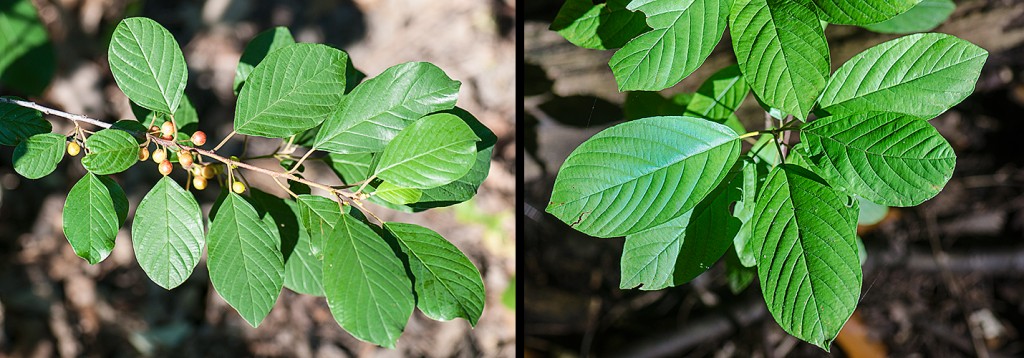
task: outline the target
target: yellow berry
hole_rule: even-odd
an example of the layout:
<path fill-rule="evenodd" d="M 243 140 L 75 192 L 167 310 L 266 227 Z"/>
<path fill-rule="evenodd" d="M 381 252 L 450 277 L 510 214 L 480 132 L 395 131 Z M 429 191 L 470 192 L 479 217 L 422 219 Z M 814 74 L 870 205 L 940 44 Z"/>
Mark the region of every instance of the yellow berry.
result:
<path fill-rule="evenodd" d="M 216 172 L 214 168 L 210 166 L 204 166 L 201 172 L 201 176 L 207 179 L 211 179 L 215 177 L 216 176 Z"/>
<path fill-rule="evenodd" d="M 140 148 L 138 157 L 139 161 L 144 161 L 148 159 L 150 154 L 148 148 L 144 147 Z"/>
<path fill-rule="evenodd" d="M 67 147 L 67 153 L 71 156 L 76 156 L 80 153 L 81 149 L 80 145 L 76 142 L 70 142 Z"/>
<path fill-rule="evenodd" d="M 165 137 L 173 135 L 175 130 L 174 125 L 172 122 L 169 121 L 165 122 L 161 125 L 161 134 Z"/>
<path fill-rule="evenodd" d="M 232 191 L 238 194 L 242 194 L 245 190 L 245 186 L 242 182 L 238 181 L 235 181 L 232 185 Z"/>
<path fill-rule="evenodd" d="M 169 161 L 165 159 L 165 160 L 161 162 L 158 169 L 161 174 L 166 176 L 170 174 L 173 169 L 173 165 Z"/>
<path fill-rule="evenodd" d="M 206 179 L 202 177 L 198 176 L 193 179 L 193 186 L 198 190 L 203 190 L 206 188 L 207 184 L 207 179 Z"/>
<path fill-rule="evenodd" d="M 200 177 L 202 176 L 202 172 L 203 166 L 199 165 L 193 165 L 191 168 L 191 172 L 194 177 Z"/>
<path fill-rule="evenodd" d="M 182 167 L 187 169 L 188 168 L 193 164 L 193 158 L 190 152 L 183 151 L 179 151 L 178 156 L 179 163 L 180 163 Z"/>
<path fill-rule="evenodd" d="M 152 160 L 157 163 L 160 163 L 167 159 L 167 155 L 164 149 L 156 149 L 152 154 Z"/>

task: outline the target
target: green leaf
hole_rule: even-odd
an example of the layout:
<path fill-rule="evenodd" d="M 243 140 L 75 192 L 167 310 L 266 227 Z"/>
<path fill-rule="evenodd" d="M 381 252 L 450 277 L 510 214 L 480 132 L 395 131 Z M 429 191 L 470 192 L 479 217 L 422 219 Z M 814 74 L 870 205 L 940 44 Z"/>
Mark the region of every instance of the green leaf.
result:
<path fill-rule="evenodd" d="M 858 225 L 873 225 L 882 221 L 888 213 L 890 207 L 874 203 L 859 196 L 857 196 L 859 203 L 860 210 L 858 218 Z"/>
<path fill-rule="evenodd" d="M 824 112 L 832 114 L 862 113 L 872 111 L 905 113 L 927 119 L 933 118 L 965 99 L 974 89 L 988 55 L 987 51 L 971 43 L 946 34 L 929 33 L 904 36 L 872 47 L 855 56 L 844 64 L 835 72 L 817 103 Z"/>
<path fill-rule="evenodd" d="M 9 0 L 0 5 L 0 53 L 0 81 L 7 90 L 16 90 L 30 96 L 36 96 L 41 95 L 53 77 L 56 67 L 56 56 L 53 44 L 49 38 L 46 29 L 40 20 L 35 7 L 30 0 Z"/>
<path fill-rule="evenodd" d="M 130 119 L 122 119 L 124 120 L 119 120 L 111 125 L 110 129 L 119 129 L 128 132 L 136 141 L 140 145 L 147 142 L 146 134 L 148 130 L 146 126 L 136 120 Z"/>
<path fill-rule="evenodd" d="M 450 183 L 466 175 L 473 166 L 476 156 L 476 142 L 480 140 L 466 123 L 456 115 L 445 113 L 440 113 L 427 116 L 411 124 L 400 132 L 385 148 L 381 156 L 374 175 L 395 185 L 407 188 L 429 189 Z"/>
<path fill-rule="evenodd" d="M 733 130 L 723 125 L 702 119 L 690 117 L 652 117 L 624 123 L 606 129 L 586 141 L 570 154 L 558 173 L 550 202 L 546 210 L 574 228 L 591 236 L 612 237 L 633 234 L 665 223 L 691 210 L 723 180 L 740 153 L 740 141 Z"/>
<path fill-rule="evenodd" d="M 647 22 L 653 30 L 642 34 L 631 40 L 615 53 L 610 60 L 609 64 L 616 79 L 620 91 L 637 90 L 661 90 L 675 85 L 694 71 L 705 61 L 720 40 L 726 27 L 731 0 L 634 0 L 626 7 L 630 10 L 639 10 L 647 15 Z"/>
<path fill-rule="evenodd" d="M 729 118 L 735 118 L 733 114 L 747 96 L 750 90 L 737 65 L 733 65 L 720 70 L 706 80 L 698 89 L 685 109 L 687 114 L 715 121 L 724 124 Z"/>
<path fill-rule="evenodd" d="M 927 122 L 901 114 L 878 112 L 845 116 L 833 116 L 819 119 L 803 127 L 801 137 L 807 146 L 806 152 L 817 168 L 817 172 L 834 187 L 840 188 L 876 203 L 889 206 L 915 206 L 935 196 L 951 177 L 955 166 L 956 156 L 951 147 L 938 131 Z"/>
<path fill-rule="evenodd" d="M 476 154 L 475 161 L 468 173 L 455 181 L 438 187 L 422 190 L 422 194 L 418 201 L 409 205 L 416 211 L 422 211 L 432 208 L 448 206 L 467 201 L 475 196 L 478 189 L 489 174 L 492 154 L 497 138 L 494 133 L 473 116 L 461 108 L 457 107 L 447 112 L 456 115 L 466 123 L 480 140 L 476 144 Z"/>
<path fill-rule="evenodd" d="M 738 294 L 748 287 L 752 282 L 756 276 L 756 268 L 747 267 L 742 264 L 737 256 L 736 250 L 728 250 L 725 254 L 726 270 L 726 277 L 728 281 L 730 290 L 734 294 Z"/>
<path fill-rule="evenodd" d="M 183 95 L 180 104 L 174 114 L 174 121 L 178 128 L 178 132 L 190 135 L 198 130 L 198 115 L 194 106 L 187 95 Z M 164 113 L 152 111 L 142 107 L 130 101 L 130 106 L 132 111 L 139 123 L 143 125 L 143 132 L 151 123 L 158 127 L 170 119 L 168 115 Z"/>
<path fill-rule="evenodd" d="M 286 46 L 271 53 L 253 70 L 239 94 L 234 119 L 235 132 L 243 134 L 275 138 L 288 137 L 319 125 L 334 111 L 345 92 L 347 53 L 321 44 L 296 43 Z"/>
<path fill-rule="evenodd" d="M 274 219 L 268 222 L 273 226 L 267 227 L 273 231 L 277 231 L 281 240 L 280 250 L 284 260 L 284 286 L 297 293 L 319 296 L 323 296 L 322 276 L 322 263 L 310 250 L 311 243 L 309 233 L 300 222 L 301 220 L 300 206 L 296 201 L 284 199 L 278 197 L 253 188 L 251 192 L 251 200 L 258 212 L 264 212 Z"/>
<path fill-rule="evenodd" d="M 422 191 L 420 189 L 410 188 L 406 188 L 394 185 L 389 182 L 384 182 L 376 188 L 373 194 L 383 200 L 398 205 L 405 205 L 417 202 L 422 195 Z"/>
<path fill-rule="evenodd" d="M 187 68 L 181 51 L 173 36 L 163 27 L 151 19 L 140 17 L 133 17 L 122 20 L 114 30 L 108 51 L 108 59 L 111 70 L 118 86 L 132 102 L 151 110 L 166 113 L 174 113 L 178 108 L 187 80 Z"/>
<path fill-rule="evenodd" d="M 901 34 L 929 31 L 937 27 L 947 19 L 955 9 L 956 6 L 952 0 L 923 0 L 908 11 L 882 22 L 862 26 L 871 31 L 882 33 Z"/>
<path fill-rule="evenodd" d="M 414 289 L 416 296 L 416 305 L 426 316 L 436 320 L 451 320 L 460 316 L 475 326 L 483 310 L 485 302 L 484 285 L 479 271 L 460 250 L 437 233 L 427 228 L 411 224 L 388 222 L 383 224 L 398 250 L 405 256 L 404 260 L 407 264 L 414 278 Z"/>
<path fill-rule="evenodd" d="M 333 200 L 320 196 L 306 194 L 298 196 L 296 200 L 299 211 L 300 224 L 306 232 L 309 238 L 309 249 L 312 254 L 317 257 L 322 258 L 324 245 L 335 224 L 340 218 L 342 214 L 342 210 L 339 203 Z M 351 209 L 345 205 L 344 214 Z"/>
<path fill-rule="evenodd" d="M 387 143 L 409 124 L 429 113 L 450 109 L 454 107 L 461 82 L 451 79 L 439 68 L 432 64 L 423 62 L 410 62 L 390 67 L 379 75 L 358 85 L 350 94 L 346 95 L 337 111 L 330 115 L 317 135 L 314 147 L 324 151 L 344 154 L 349 153 L 370 153 L 382 151 Z"/>
<path fill-rule="evenodd" d="M 324 262 L 324 287 L 330 309 L 336 321 L 347 331 L 358 339 L 390 348 L 394 347 L 414 308 L 413 286 L 403 264 L 384 240 L 366 224 L 348 215 L 342 215 L 336 224 L 326 244 Z"/>
<path fill-rule="evenodd" d="M 757 200 L 753 238 L 759 256 L 757 260 L 758 274 L 764 299 L 773 317 L 785 331 L 800 339 L 827 350 L 856 307 L 862 284 L 862 272 L 858 260 L 855 229 L 858 209 L 855 201 L 832 190 L 814 174 L 800 167 L 784 164 L 773 170 Z"/>
<path fill-rule="evenodd" d="M 906 12 L 923 0 L 812 0 L 822 15 L 822 19 L 832 24 L 851 25 L 867 25 L 884 21 Z"/>
<path fill-rule="evenodd" d="M 623 107 L 624 120 L 628 121 L 643 118 L 659 116 L 667 116 L 680 115 L 684 114 L 689 103 L 695 94 L 689 93 L 680 93 L 668 98 L 662 97 L 658 92 L 638 91 L 626 92 L 626 97 Z"/>
<path fill-rule="evenodd" d="M 742 224 L 740 230 L 732 240 L 739 262 L 746 267 L 752 267 L 756 265 L 757 254 L 751 237 L 753 229 L 753 220 L 757 198 L 771 167 L 764 162 L 756 162 L 750 158 L 744 158 L 742 170 L 743 179 L 741 197 L 734 207 L 733 212 L 735 217 L 739 219 Z"/>
<path fill-rule="evenodd" d="M 200 259 L 205 243 L 202 215 L 200 208 L 193 195 L 182 188 L 170 177 L 164 175 L 141 201 L 136 211 L 132 232 L 132 241 L 136 257 L 140 265 L 153 282 L 169 290 L 182 284 L 192 273 Z"/>
<path fill-rule="evenodd" d="M 108 178 L 98 176 L 92 173 L 86 173 L 72 188 L 68 195 L 63 211 L 63 227 L 64 233 L 76 254 L 91 264 L 99 263 L 109 255 L 113 248 L 117 232 L 127 213 L 127 198 L 118 185 Z"/>
<path fill-rule="evenodd" d="M 45 133 L 31 136 L 16 147 L 13 154 L 13 165 L 16 172 L 21 175 L 29 179 L 38 179 L 48 175 L 54 171 L 63 157 L 66 142 L 66 138 L 60 134 L 52 133 Z"/>
<path fill-rule="evenodd" d="M 52 125 L 42 117 L 42 113 L 36 110 L 8 103 L 0 103 L 0 145 L 15 146 L 33 136 L 39 134 L 49 133 L 52 129 Z"/>
<path fill-rule="evenodd" d="M 695 208 L 674 219 L 649 230 L 627 236 L 621 259 L 621 274 L 620 288 L 626 289 L 639 286 L 643 290 L 657 290 L 682 284 L 688 282 L 709 269 L 725 252 L 732 244 L 732 240 L 739 231 L 741 222 L 730 213 L 730 205 L 740 199 L 743 179 L 738 170 L 730 172 L 726 179 Z"/>
<path fill-rule="evenodd" d="M 814 9 L 808 0 L 736 0 L 732 10 L 730 26 L 734 50 L 745 79 L 755 94 L 767 105 L 793 115 L 801 120 L 805 120 L 816 99 L 825 87 L 830 69 L 830 59 L 828 45 Z"/>
<path fill-rule="evenodd" d="M 234 80 L 233 88 L 236 95 L 238 94 L 248 77 L 256 66 L 273 51 L 295 43 L 295 41 L 287 27 L 279 26 L 264 31 L 256 35 L 246 46 L 237 65 Z"/>
<path fill-rule="evenodd" d="M 643 13 L 626 10 L 629 0 L 611 0 L 605 3 L 596 4 L 590 0 L 567 0 L 551 23 L 550 29 L 559 33 L 567 40 L 579 47 L 602 50 L 619 48 L 631 39 L 650 29 L 645 22 L 645 17 Z"/>
<path fill-rule="evenodd" d="M 370 177 L 371 169 L 374 165 L 374 153 L 341 154 L 334 153 L 328 153 L 325 161 L 328 165 L 343 182 L 347 184 L 359 183 L 366 180 Z"/>
<path fill-rule="evenodd" d="M 260 218 L 255 208 L 240 196 L 229 192 L 216 209 L 216 213 L 210 226 L 207 264 L 210 274 L 210 279 L 217 292 L 253 327 L 257 327 L 271 310 L 283 286 L 284 266 L 283 256 L 280 250 L 280 238 L 276 230 L 271 230 Z"/>
<path fill-rule="evenodd" d="M 138 162 L 139 148 L 137 141 L 131 135 L 124 131 L 116 129 L 103 129 L 89 136 L 85 143 L 89 153 L 82 160 L 83 166 L 89 171 L 99 175 L 115 174 L 126 170 Z"/>

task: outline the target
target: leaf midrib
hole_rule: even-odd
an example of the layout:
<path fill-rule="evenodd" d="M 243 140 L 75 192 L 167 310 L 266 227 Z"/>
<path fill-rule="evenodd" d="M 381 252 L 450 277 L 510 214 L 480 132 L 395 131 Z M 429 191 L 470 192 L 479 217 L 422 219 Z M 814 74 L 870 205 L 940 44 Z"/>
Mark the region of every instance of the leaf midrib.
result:
<path fill-rule="evenodd" d="M 431 268 L 415 250 L 413 250 L 402 236 L 396 234 L 396 236 L 408 250 L 417 260 L 435 279 L 438 282 L 442 285 L 451 297 L 459 298 L 445 280 L 439 279 L 441 276 Z M 468 309 L 460 300 L 456 299 L 455 302 L 466 316 L 470 316 L 470 313 Z"/>

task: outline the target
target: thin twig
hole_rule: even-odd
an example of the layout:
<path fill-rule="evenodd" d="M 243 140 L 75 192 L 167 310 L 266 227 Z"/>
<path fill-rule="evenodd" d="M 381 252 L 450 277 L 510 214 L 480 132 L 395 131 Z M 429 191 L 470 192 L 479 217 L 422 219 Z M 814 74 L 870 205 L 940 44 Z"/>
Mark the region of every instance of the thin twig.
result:
<path fill-rule="evenodd" d="M 181 144 L 173 140 L 167 140 L 149 133 L 144 133 L 150 140 L 158 145 L 196 152 L 206 157 L 211 158 L 228 166 L 241 168 L 277 178 L 293 181 L 324 190 L 333 194 L 345 196 L 354 200 L 358 200 L 358 196 L 352 193 L 344 192 L 327 185 L 307 180 L 289 173 L 274 171 L 252 165 L 244 162 L 232 160 L 219 155 L 212 151 Z M 0 98 L 0 103 L 9 103 L 37 110 L 44 113 L 68 119 L 73 121 L 86 123 L 106 129 L 111 128 L 111 124 L 84 116 L 65 112 L 45 107 L 32 102 L 8 98 Z M 136 135 L 141 133 L 119 128 L 117 128 Z M 234 131 L 225 140 L 234 135 Z"/>
<path fill-rule="evenodd" d="M 236 133 L 235 131 L 231 131 L 217 146 L 214 147 L 213 151 L 216 151 L 220 149 L 229 139 L 233 137 Z"/>

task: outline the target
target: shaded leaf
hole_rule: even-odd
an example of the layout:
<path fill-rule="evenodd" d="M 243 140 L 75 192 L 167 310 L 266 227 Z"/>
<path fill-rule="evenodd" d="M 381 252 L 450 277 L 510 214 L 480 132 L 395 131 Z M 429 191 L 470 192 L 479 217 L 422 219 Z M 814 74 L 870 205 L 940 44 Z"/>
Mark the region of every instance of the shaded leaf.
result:
<path fill-rule="evenodd" d="M 121 213 L 127 214 L 127 199 L 120 187 L 108 179 L 97 176 L 92 173 L 86 173 L 72 188 L 68 195 L 63 211 L 63 227 L 64 233 L 76 254 L 91 264 L 98 263 L 107 257 L 113 249 L 115 237 L 123 220 Z M 112 186 L 117 189 L 111 190 Z"/>
<path fill-rule="evenodd" d="M 8 103 L 0 103 L 0 145 L 15 146 L 33 136 L 39 134 L 49 133 L 52 129 L 52 125 L 42 117 L 42 113 L 36 110 Z"/>
<path fill-rule="evenodd" d="M 952 0 L 923 0 L 908 11 L 896 16 L 882 22 L 866 25 L 864 27 L 872 31 L 882 33 L 902 34 L 929 31 L 937 27 L 944 22 L 954 11 L 956 6 Z"/>
<path fill-rule="evenodd" d="M 630 0 L 612 0 L 600 3 L 596 3 L 591 0 L 567 0 L 551 23 L 550 29 L 559 33 L 567 40 L 579 47 L 602 50 L 619 48 L 638 35 L 649 30 L 643 13 L 625 9 Z"/>
<path fill-rule="evenodd" d="M 589 96 L 577 96 L 561 97 L 556 95 L 539 105 L 540 109 L 552 119 L 562 124 L 575 127 L 587 128 L 593 126 L 598 126 L 623 120 L 622 111 L 619 106 L 600 98 Z"/>
<path fill-rule="evenodd" d="M 306 194 L 304 195 L 299 195 L 296 199 L 301 224 L 310 239 L 309 244 L 310 252 L 317 257 L 322 258 L 324 245 L 335 224 L 342 217 L 343 212 L 339 203 L 333 200 L 320 196 Z M 348 212 L 351 208 L 344 206 L 344 213 Z"/>
<path fill-rule="evenodd" d="M 288 28 L 281 26 L 262 31 L 249 41 L 242 54 L 236 69 L 234 80 L 233 88 L 236 95 L 238 94 L 248 77 L 256 66 L 273 51 L 282 48 L 295 42 Z"/>

